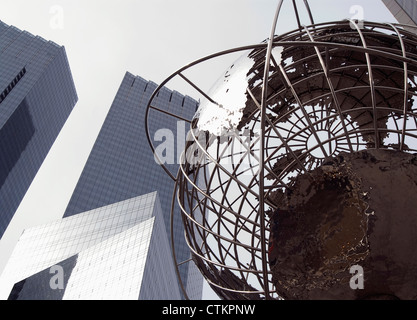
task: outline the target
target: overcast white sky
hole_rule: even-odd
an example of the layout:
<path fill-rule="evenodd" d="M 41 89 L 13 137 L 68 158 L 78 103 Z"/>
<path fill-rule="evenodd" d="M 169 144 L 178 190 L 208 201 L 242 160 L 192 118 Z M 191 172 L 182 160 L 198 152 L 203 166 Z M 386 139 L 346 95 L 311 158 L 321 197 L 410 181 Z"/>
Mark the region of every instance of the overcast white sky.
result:
<path fill-rule="evenodd" d="M 79 98 L 78 102 L 17 212 L 8 230 L 0 241 L 0 273 L 11 252 L 12 246 L 25 227 L 61 218 L 103 121 L 126 71 L 158 83 L 162 81 L 179 68 L 201 57 L 230 48 L 259 43 L 268 37 L 278 0 L 94 0 L 0 0 L 0 19 L 5 23 L 65 46 Z M 374 21 L 393 22 L 394 18 L 379 0 L 309 0 L 316 21 L 337 20 L 348 18 L 362 18 Z M 231 61 L 223 61 L 204 69 L 198 74 L 193 74 L 193 79 L 205 90 L 216 80 Z M 277 33 L 288 31 L 295 26 L 289 0 L 286 0 L 278 24 Z M 184 92 L 182 87 L 168 87 Z M 301 6 L 303 1 L 298 1 Z"/>

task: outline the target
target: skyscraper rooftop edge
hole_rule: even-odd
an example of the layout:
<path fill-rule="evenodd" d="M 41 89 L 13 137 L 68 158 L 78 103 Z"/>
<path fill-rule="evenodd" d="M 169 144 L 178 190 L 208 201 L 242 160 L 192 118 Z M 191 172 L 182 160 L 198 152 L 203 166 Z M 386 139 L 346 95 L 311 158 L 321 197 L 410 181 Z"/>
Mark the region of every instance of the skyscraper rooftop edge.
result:
<path fill-rule="evenodd" d="M 165 91 L 169 93 L 170 94 L 176 94 L 190 101 L 191 102 L 199 103 L 199 101 L 195 99 L 192 95 L 186 94 L 184 94 L 179 91 L 175 89 L 171 89 L 167 86 L 163 86 L 160 91 Z M 152 80 L 148 80 L 139 75 L 136 74 L 129 71 L 125 71 L 125 76 L 131 77 L 137 79 L 141 81 L 146 82 L 150 85 L 150 89 L 152 89 L 152 92 L 160 85 L 158 84 Z"/>
<path fill-rule="evenodd" d="M 53 45 L 57 47 L 65 47 L 51 40 L 48 40 L 43 37 L 38 35 L 34 35 L 28 31 L 24 29 L 21 29 L 13 25 L 10 25 L 1 20 L 0 21 L 0 37 L 2 33 L 3 32 L 7 31 L 8 28 L 11 28 L 17 32 L 26 33 L 35 37 L 42 41 Z M 4 27 L 4 31 L 3 29 Z"/>

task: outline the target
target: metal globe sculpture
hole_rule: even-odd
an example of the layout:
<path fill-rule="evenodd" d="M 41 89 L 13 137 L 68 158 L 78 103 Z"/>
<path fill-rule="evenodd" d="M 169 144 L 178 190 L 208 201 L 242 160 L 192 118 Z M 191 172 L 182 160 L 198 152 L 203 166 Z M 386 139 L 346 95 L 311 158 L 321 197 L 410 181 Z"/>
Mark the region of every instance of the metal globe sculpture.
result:
<path fill-rule="evenodd" d="M 187 241 L 195 264 L 216 293 L 223 299 L 364 299 L 417 299 L 417 256 L 413 247 L 417 233 L 416 199 L 417 183 L 417 116 L 415 99 L 417 87 L 417 35 L 402 25 L 357 21 L 343 21 L 315 24 L 310 13 L 311 24 L 278 36 L 273 35 L 264 43 L 224 51 L 196 61 L 174 73 L 157 88 L 148 105 L 148 113 L 162 86 L 175 77 L 183 78 L 204 97 L 193 119 L 189 119 L 190 129 L 177 176 L 164 167 L 175 182 L 173 201 L 177 201 L 180 207 Z M 242 52 L 242 57 L 228 69 L 210 93 L 205 93 L 182 72 L 202 62 L 233 52 Z M 352 278 L 351 267 L 360 265 L 364 271 L 365 287 L 355 291 L 350 284 Z M 274 31 L 281 6 L 280 0 L 274 22 Z M 183 119 L 173 110 L 171 116 Z M 152 139 L 148 136 L 152 148 Z"/>

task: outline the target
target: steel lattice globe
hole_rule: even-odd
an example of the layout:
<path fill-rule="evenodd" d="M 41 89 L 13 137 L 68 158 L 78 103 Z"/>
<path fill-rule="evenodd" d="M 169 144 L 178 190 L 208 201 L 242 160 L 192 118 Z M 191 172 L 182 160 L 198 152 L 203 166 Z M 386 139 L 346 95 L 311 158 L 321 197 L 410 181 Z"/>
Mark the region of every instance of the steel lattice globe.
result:
<path fill-rule="evenodd" d="M 268 42 L 217 54 L 242 51 L 242 57 L 228 69 L 210 93 L 205 94 L 191 125 L 176 182 L 175 195 L 181 208 L 186 237 L 194 262 L 215 291 L 222 299 L 311 298 L 355 298 L 384 297 L 417 298 L 417 258 L 413 248 L 416 232 L 417 220 L 414 210 L 417 204 L 413 196 L 417 181 L 416 157 L 417 117 L 416 109 L 417 35 L 400 25 L 365 22 L 342 21 L 308 26 L 275 37 L 268 50 Z M 349 267 L 360 264 L 365 270 L 366 285 L 364 290 L 349 289 Z M 192 64 L 169 77 L 182 76 L 184 70 L 213 57 L 211 56 Z M 400 208 L 386 207 L 395 202 Z"/>

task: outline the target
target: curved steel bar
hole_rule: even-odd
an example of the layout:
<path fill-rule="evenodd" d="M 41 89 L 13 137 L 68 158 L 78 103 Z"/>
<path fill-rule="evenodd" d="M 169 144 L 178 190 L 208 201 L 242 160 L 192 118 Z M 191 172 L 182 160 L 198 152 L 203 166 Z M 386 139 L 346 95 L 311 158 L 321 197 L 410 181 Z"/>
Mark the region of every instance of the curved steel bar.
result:
<path fill-rule="evenodd" d="M 288 144 L 286 140 L 276 128 L 274 124 L 271 121 L 268 116 L 265 117 L 270 126 L 274 131 L 277 135 L 284 145 L 289 151 L 296 161 L 305 172 L 307 172 L 307 170 L 304 165 L 292 149 Z M 261 106 L 254 96 L 252 92 L 248 87 L 247 91 L 259 110 L 263 110 Z"/>
<path fill-rule="evenodd" d="M 180 274 L 178 261 L 177 260 L 175 248 L 174 229 L 174 211 L 176 196 L 175 198 L 176 193 L 177 192 L 175 192 L 178 186 L 178 180 L 175 180 L 174 190 L 171 203 L 170 227 L 171 231 L 171 237 L 170 235 L 171 243 L 171 247 L 174 264 L 175 269 L 179 283 L 183 293 L 186 300 L 189 300 L 187 293 Z"/>
<path fill-rule="evenodd" d="M 372 68 L 369 52 L 366 52 L 365 55 L 367 63 L 368 72 L 370 89 L 371 93 L 371 97 L 373 110 L 373 116 L 375 135 L 375 147 L 377 150 L 380 146 L 380 138 L 378 125 L 377 121 L 378 117 L 376 102 L 375 89 L 375 85 Z M 367 49 L 367 46 L 366 41 L 361 30 L 361 29 L 355 21 L 351 19 L 349 19 L 350 23 L 354 26 L 358 33 L 361 39 L 362 44 L 365 49 Z"/>
<path fill-rule="evenodd" d="M 246 273 L 263 273 L 263 270 L 249 269 L 244 269 L 240 268 L 230 265 L 225 264 L 225 259 L 221 259 L 220 261 L 215 261 L 207 259 L 207 258 L 196 251 L 189 241 L 188 237 L 186 237 L 186 240 L 188 245 L 190 249 L 195 255 L 196 256 L 205 261 L 214 265 L 227 269 Z M 237 243 L 240 246 L 244 246 L 251 249 L 256 251 L 260 251 L 261 250 L 255 247 L 250 247 L 241 243 Z M 198 222 L 194 220 L 191 216 L 187 214 L 185 210 L 182 208 L 183 213 L 191 220 L 195 223 L 200 224 Z M 223 238 L 226 242 L 232 242 L 236 243 L 235 241 L 223 237 Z M 250 290 L 245 292 L 250 293 Z M 223 288 L 226 289 L 231 289 L 229 288 Z"/>
<path fill-rule="evenodd" d="M 208 194 L 205 192 L 193 182 L 191 180 L 186 173 L 181 164 L 180 166 L 180 170 L 181 170 L 183 175 L 193 187 L 194 188 L 196 189 L 203 195 L 207 198 L 211 200 L 219 206 L 222 206 L 220 202 L 213 198 Z M 234 215 L 239 215 L 229 208 L 224 207 L 225 210 Z M 252 190 L 249 188 L 244 188 L 247 190 Z M 254 193 L 257 197 L 257 194 L 252 191 L 252 193 Z M 240 218 L 246 219 L 245 218 L 240 216 Z"/>
<path fill-rule="evenodd" d="M 408 66 L 406 62 L 403 62 L 404 82 L 404 101 L 403 114 L 404 118 L 402 131 L 402 135 L 400 145 L 400 151 L 403 151 L 405 143 L 405 135 L 407 123 L 406 118 L 407 114 L 408 98 Z M 407 55 L 403 39 L 397 27 L 392 24 L 390 24 L 396 33 L 398 37 L 399 41 L 401 45 L 402 53 L 403 57 L 407 57 Z"/>
<path fill-rule="evenodd" d="M 315 25 L 315 24 L 312 12 L 311 11 L 308 1 L 309 0 L 304 0 L 304 3 L 308 13 L 310 20 L 311 24 L 314 25 Z"/>
<path fill-rule="evenodd" d="M 314 46 L 316 53 L 321 65 L 327 82 L 331 92 L 336 108 L 336 109 L 339 114 L 346 136 L 348 136 L 347 128 L 346 128 L 345 124 L 345 120 L 343 116 L 342 115 L 342 111 L 340 105 L 340 104 L 336 95 L 335 90 L 331 81 L 328 73 L 328 69 L 325 64 L 321 55 L 318 49 L 318 47 Z M 313 44 L 315 41 L 307 27 L 304 27 L 305 31 L 308 35 L 310 39 L 310 40 Z M 353 148 L 348 139 L 350 151 L 353 151 Z"/>
<path fill-rule="evenodd" d="M 278 292 L 272 288 L 271 273 L 267 264 L 267 235 L 271 226 L 265 211 L 279 206 L 269 199 L 273 189 L 286 188 L 294 175 L 314 169 L 322 163 L 321 155 L 313 156 L 313 152 L 321 150 L 322 156 L 332 156 L 341 152 L 352 152 L 369 147 L 364 136 L 376 135 L 375 147 L 382 149 L 398 149 L 410 151 L 405 144 L 405 138 L 417 139 L 417 117 L 414 109 L 409 106 L 408 97 L 417 95 L 414 89 L 417 85 L 409 78 L 417 74 L 416 50 L 406 51 L 417 43 L 411 35 L 395 25 L 365 22 L 364 30 L 346 31 L 349 36 L 359 40 L 357 44 L 332 42 L 325 37 L 327 28 L 333 28 L 331 24 L 319 24 L 274 38 L 272 30 L 268 43 L 231 49 L 203 58 L 183 68 L 159 86 L 162 87 L 175 76 L 181 77 L 209 101 L 214 100 L 181 73 L 193 65 L 224 54 L 251 49 L 257 57 L 254 69 L 257 73 L 254 81 L 262 80 L 262 86 L 246 88 L 247 98 L 251 100 L 251 122 L 246 122 L 251 130 L 261 128 L 261 136 L 246 144 L 235 131 L 225 145 L 216 144 L 211 152 L 196 136 L 196 132 L 191 130 L 190 136 L 194 139 L 181 154 L 179 167 L 176 177 L 171 209 L 171 228 L 173 228 L 174 200 L 178 202 L 185 229 L 186 242 L 203 273 L 213 268 L 214 273 L 206 279 L 210 285 L 226 292 L 241 294 L 247 298 L 247 294 L 263 294 L 267 300 Z M 272 49 L 277 45 L 288 51 L 306 48 L 306 55 L 285 67 L 272 59 Z M 337 59 L 332 70 L 326 63 L 319 48 L 324 48 L 327 55 L 339 50 L 349 51 L 353 57 L 345 67 Z M 193 145 L 208 162 L 195 165 L 187 161 L 187 149 Z M 383 45 L 366 45 L 367 35 L 381 35 L 387 44 L 396 43 L 390 48 L 382 51 Z M 329 85 L 308 95 L 309 81 L 318 79 Z M 312 74 L 291 74 L 291 68 L 302 70 L 304 63 L 314 62 L 314 68 Z M 259 162 L 259 167 L 250 165 L 250 176 L 242 178 L 242 174 L 246 173 L 243 163 L 245 156 Z M 348 77 L 346 85 L 333 84 L 330 78 L 336 71 L 339 78 Z M 235 285 L 221 279 L 222 270 L 229 270 L 233 281 L 242 281 Z M 399 141 L 399 147 L 378 140 L 389 134 Z M 274 98 L 283 103 L 284 108 L 273 110 Z M 385 31 L 396 32 L 395 36 L 372 30 L 383 27 Z M 365 120 L 365 126 L 360 124 L 359 116 L 370 113 Z M 402 108 L 398 110 L 399 93 L 404 95 Z M 335 28 L 347 26 L 350 21 L 335 23 Z M 276 28 L 281 0 L 273 21 Z M 329 131 L 328 137 L 318 136 L 318 131 Z M 265 181 L 267 171 L 273 182 L 266 185 Z M 370 57 L 375 55 L 381 58 L 373 65 Z M 282 161 L 276 172 L 272 165 L 276 161 Z M 415 121 L 415 126 L 405 122 L 408 117 Z M 178 277 L 180 263 L 174 258 Z M 281 81 L 275 90 L 272 80 Z M 175 257 L 174 239 L 171 231 L 171 241 Z M 356 76 L 352 71 L 356 67 L 361 69 Z M 392 101 L 377 104 L 386 97 Z M 261 102 L 254 96 L 261 91 Z M 388 124 L 378 127 L 380 119 Z M 365 97 L 368 105 L 359 101 Z M 266 111 L 276 112 L 270 117 Z M 307 142 L 314 135 L 315 141 Z M 274 72 L 269 73 L 271 67 L 275 67 Z M 263 67 L 263 78 L 259 75 Z M 400 79 L 404 75 L 404 86 Z M 334 106 L 328 110 L 329 102 Z M 228 298 L 237 296 L 225 294 Z M 380 77 L 386 82 L 378 82 Z M 338 94 L 346 98 L 340 100 Z M 159 89 L 154 92 L 154 99 Z M 397 120 L 397 116 L 405 120 Z"/>
<path fill-rule="evenodd" d="M 158 156 L 155 152 L 155 149 L 151 140 L 149 132 L 148 117 L 149 119 L 149 109 L 151 109 L 151 104 L 155 98 L 158 92 L 171 80 L 176 76 L 179 76 L 188 82 L 188 79 L 184 78 L 182 72 L 194 66 L 207 60 L 227 54 L 233 53 L 246 50 L 266 48 L 266 44 L 262 43 L 264 44 L 259 44 L 239 47 L 227 50 L 212 54 L 197 60 L 181 68 L 172 74 L 159 85 L 154 91 L 149 100 L 145 113 L 145 123 L 147 140 L 150 147 L 155 156 L 155 158 L 166 172 L 171 178 L 172 180 L 176 180 L 174 176 L 166 167 L 163 162 Z M 279 42 L 274 41 L 274 45 L 279 45 L 284 46 L 292 44 L 293 45 L 306 45 L 306 43 L 302 41 L 292 41 L 291 43 Z M 316 42 L 317 46 L 323 45 L 327 46 L 340 47 L 353 47 L 348 45 L 329 44 L 328 42 L 324 43 Z M 375 53 L 381 53 L 381 51 L 376 51 L 372 49 L 369 49 L 364 52 Z M 406 57 L 401 57 L 406 59 L 402 60 L 404 61 L 411 62 L 414 61 Z M 378 24 L 374 23 L 373 25 L 378 26 L 384 26 L 388 24 Z M 391 55 L 389 53 L 385 53 L 385 56 L 389 57 Z M 398 58 L 398 56 L 392 55 L 391 58 Z M 321 25 L 326 25 L 329 23 L 318 24 Z M 196 89 L 201 93 L 203 90 Z M 191 86 L 196 87 L 195 84 Z M 352 23 L 356 23 L 353 20 Z M 402 24 L 397 26 L 403 26 Z"/>
<path fill-rule="evenodd" d="M 231 174 L 223 165 L 221 165 L 218 159 L 221 159 L 219 156 L 217 160 L 209 153 L 208 152 L 205 147 L 203 147 L 196 137 L 195 133 L 192 129 L 190 132 L 193 138 L 194 143 L 198 146 L 201 151 L 210 159 L 211 163 L 215 164 L 216 169 L 219 169 L 226 174 L 229 178 L 233 180 L 239 185 L 246 189 L 251 193 L 256 196 L 258 196 L 259 195 L 248 186 L 244 184 L 238 179 Z M 182 153 L 181 158 L 180 165 L 180 167 L 182 163 L 186 163 Z M 285 184 L 282 180 L 281 182 L 285 185 Z M 270 171 L 270 174 L 274 172 Z M 267 170 L 270 170 L 268 167 Z M 224 152 L 226 151 L 225 149 Z"/>
<path fill-rule="evenodd" d="M 265 293 L 261 290 L 256 291 L 252 291 L 248 292 L 249 291 L 238 290 L 225 288 L 216 283 L 215 283 L 208 279 L 206 279 L 209 284 L 219 289 L 224 290 L 235 293 L 246 294 L 263 294 Z M 276 290 L 270 290 L 270 293 L 276 293 Z"/>
<path fill-rule="evenodd" d="M 302 29 L 302 25 L 298 11 L 298 6 L 297 8 L 296 0 L 293 0 L 293 6 L 296 17 L 296 18 L 298 25 L 299 29 Z M 304 0 L 304 4 L 308 13 L 311 24 L 314 25 L 314 21 L 313 17 L 309 4 L 307 0 Z"/>
<path fill-rule="evenodd" d="M 359 52 L 378 55 L 395 60 L 412 64 L 415 64 L 415 60 L 407 56 L 408 57 L 399 56 L 395 54 L 386 51 L 376 50 L 378 49 L 360 47 L 353 45 L 346 44 L 340 43 L 335 43 L 329 42 L 317 41 L 313 44 L 318 47 L 331 47 L 335 48 L 348 49 L 354 51 Z M 274 42 L 274 46 L 293 47 L 306 47 L 313 46 L 312 42 L 298 41 L 299 40 L 293 41 L 284 41 L 276 40 Z"/>
<path fill-rule="evenodd" d="M 185 80 L 180 74 L 193 66 L 208 60 L 224 55 L 247 50 L 252 50 L 258 48 L 266 47 L 266 44 L 259 44 L 253 45 L 239 47 L 231 49 L 218 52 L 199 59 L 179 69 L 159 84 L 150 97 L 147 106 L 145 110 L 145 129 L 147 140 L 152 152 L 165 172 L 169 175 L 172 180 L 176 179 L 156 153 L 150 136 L 149 127 L 149 111 L 151 107 L 153 101 L 156 97 L 159 91 L 171 80 L 178 75 Z"/>
<path fill-rule="evenodd" d="M 300 18 L 297 5 L 296 2 L 296 0 L 292 0 L 294 12 L 296 17 L 297 23 L 300 30 L 302 27 Z"/>
<path fill-rule="evenodd" d="M 275 32 L 279 14 L 284 0 L 280 0 L 280 1 L 276 10 L 269 39 L 265 61 L 261 102 L 261 134 L 260 145 L 259 168 L 259 212 L 261 228 L 262 256 L 262 267 L 264 272 L 263 277 L 267 280 L 267 254 L 265 230 L 264 196 L 264 161 L 265 139 L 265 121 L 266 115 L 267 93 L 269 75 L 269 71 L 271 58 Z M 265 285 L 264 287 L 266 299 L 269 299 L 269 286 Z"/>
<path fill-rule="evenodd" d="M 207 56 L 197 60 L 181 68 L 172 74 L 161 83 L 154 91 L 150 98 L 145 111 L 145 130 L 148 143 L 156 159 L 164 170 L 170 177 L 172 180 L 176 180 L 174 176 L 164 164 L 155 152 L 154 146 L 150 137 L 148 120 L 149 118 L 149 110 L 152 109 L 151 104 L 160 90 L 170 81 L 176 76 L 193 66 L 216 57 L 241 51 L 257 49 L 261 49 L 266 47 L 265 42 L 260 44 L 248 45 L 218 52 Z M 357 47 L 355 46 L 337 43 L 321 42 L 316 41 L 315 44 L 318 47 L 323 46 L 325 47 L 342 48 L 365 53 L 376 54 L 389 58 L 398 60 L 407 63 L 413 63 L 413 59 L 406 56 L 399 56 L 391 53 L 370 48 Z M 274 41 L 274 46 L 281 46 L 285 47 L 290 46 L 311 46 L 311 43 L 307 43 L 303 41 L 290 41 L 292 42 L 278 41 Z M 377 26 L 383 26 L 387 24 L 374 24 Z M 406 26 L 401 24 L 393 24 L 396 26 Z M 323 25 L 327 25 L 329 23 L 323 23 Z"/>
<path fill-rule="evenodd" d="M 294 97 L 299 105 L 300 106 L 300 110 L 303 112 L 305 119 L 307 122 L 316 140 L 316 141 L 320 142 L 320 138 L 319 137 L 316 130 L 315 130 L 313 125 L 304 108 L 304 104 L 301 101 L 292 83 L 291 82 L 282 66 L 283 65 L 280 65 L 280 69 L 283 76 L 287 84 L 290 88 Z M 323 148 L 325 147 L 320 143 L 320 146 L 321 150 L 326 157 L 328 157 L 327 151 Z"/>

